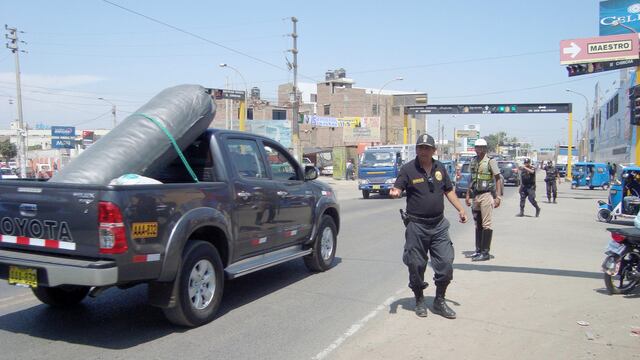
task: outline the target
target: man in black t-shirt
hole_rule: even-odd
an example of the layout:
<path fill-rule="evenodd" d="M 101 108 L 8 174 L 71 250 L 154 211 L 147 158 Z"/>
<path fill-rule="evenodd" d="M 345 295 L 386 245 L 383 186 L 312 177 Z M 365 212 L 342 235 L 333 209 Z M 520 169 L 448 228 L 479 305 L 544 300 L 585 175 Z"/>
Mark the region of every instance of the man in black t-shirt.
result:
<path fill-rule="evenodd" d="M 433 312 L 448 318 L 455 319 L 456 313 L 445 303 L 445 292 L 452 278 L 453 270 L 454 251 L 448 231 L 450 225 L 447 219 L 443 217 L 445 196 L 458 211 L 460 222 L 465 223 L 467 219 L 465 211 L 454 192 L 452 184 L 445 167 L 440 162 L 433 159 L 436 149 L 433 137 L 423 133 L 419 138 L 416 145 L 417 158 L 402 166 L 390 195 L 395 198 L 401 197 L 402 190 L 406 190 L 407 200 L 405 223 L 405 243 L 403 255 L 403 262 L 407 265 L 409 273 L 409 286 L 415 295 L 416 303 L 415 311 L 418 316 L 425 317 L 427 313 L 423 290 L 429 285 L 423 280 L 427 265 L 429 252 L 432 258 L 431 262 L 434 273 L 434 281 L 436 285 L 436 296 L 433 303 Z"/>

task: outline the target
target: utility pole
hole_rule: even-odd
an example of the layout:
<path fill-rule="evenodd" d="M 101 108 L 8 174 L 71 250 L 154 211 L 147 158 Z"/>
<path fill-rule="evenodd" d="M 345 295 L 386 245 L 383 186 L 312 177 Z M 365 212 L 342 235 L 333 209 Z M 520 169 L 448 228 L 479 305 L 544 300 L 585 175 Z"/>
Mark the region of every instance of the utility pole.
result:
<path fill-rule="evenodd" d="M 293 154 L 296 159 L 301 162 L 303 156 L 299 136 L 299 126 L 298 122 L 299 114 L 299 101 L 298 97 L 297 74 L 298 67 L 297 58 L 298 53 L 297 44 L 297 25 L 298 19 L 295 17 L 291 17 L 293 27 L 293 31 L 291 35 L 293 42 L 293 47 L 290 51 L 293 55 L 293 62 L 292 66 L 293 74 L 293 88 L 292 111 L 292 138 Z"/>
<path fill-rule="evenodd" d="M 8 33 L 4 35 L 8 40 L 6 47 L 14 53 L 15 60 L 17 95 L 18 121 L 17 137 L 18 143 L 18 161 L 20 168 L 20 174 L 21 178 L 26 178 L 26 163 L 27 159 L 26 142 L 25 136 L 26 132 L 24 125 L 22 106 L 20 73 L 19 58 L 19 52 L 26 52 L 23 50 L 19 50 L 18 44 L 22 41 L 19 41 L 17 28 L 10 28 L 5 23 L 5 29 Z"/>

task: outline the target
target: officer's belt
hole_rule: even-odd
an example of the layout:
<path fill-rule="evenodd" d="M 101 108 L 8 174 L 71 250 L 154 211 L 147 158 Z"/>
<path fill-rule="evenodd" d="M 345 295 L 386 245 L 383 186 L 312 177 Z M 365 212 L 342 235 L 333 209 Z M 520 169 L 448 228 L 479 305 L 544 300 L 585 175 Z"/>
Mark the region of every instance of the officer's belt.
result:
<path fill-rule="evenodd" d="M 429 218 L 420 217 L 412 215 L 408 213 L 406 215 L 408 220 L 412 222 L 413 222 L 426 225 L 433 225 L 437 224 L 443 220 L 444 216 L 443 214 L 442 214 L 438 216 Z"/>
<path fill-rule="evenodd" d="M 480 191 L 474 191 L 475 195 L 483 194 L 485 193 L 489 193 L 493 191 L 491 190 L 484 190 Z"/>

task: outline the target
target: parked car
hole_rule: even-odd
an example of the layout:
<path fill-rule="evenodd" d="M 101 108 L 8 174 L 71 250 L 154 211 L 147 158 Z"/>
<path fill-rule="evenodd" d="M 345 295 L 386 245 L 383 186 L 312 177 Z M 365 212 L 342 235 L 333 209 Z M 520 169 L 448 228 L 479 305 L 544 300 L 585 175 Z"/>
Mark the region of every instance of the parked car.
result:
<path fill-rule="evenodd" d="M 467 162 L 462 165 L 459 173 L 456 177 L 456 182 L 455 189 L 457 197 L 464 197 L 468 189 L 471 182 L 470 162 Z"/>
<path fill-rule="evenodd" d="M 327 165 L 329 166 L 324 166 L 321 170 L 321 175 L 325 175 L 329 176 L 333 175 L 333 166 L 331 165 Z"/>
<path fill-rule="evenodd" d="M 562 178 L 566 177 L 567 167 L 566 165 L 562 165 L 556 164 L 556 168 L 558 171 L 558 175 Z"/>
<path fill-rule="evenodd" d="M 520 186 L 520 181 L 519 170 L 516 162 L 512 161 L 498 161 L 498 166 L 500 170 L 503 180 L 504 185 L 513 184 L 511 185 Z"/>
<path fill-rule="evenodd" d="M 0 168 L 0 179 L 6 180 L 13 179 L 18 179 L 19 177 L 15 174 L 13 170 L 9 168 Z"/>

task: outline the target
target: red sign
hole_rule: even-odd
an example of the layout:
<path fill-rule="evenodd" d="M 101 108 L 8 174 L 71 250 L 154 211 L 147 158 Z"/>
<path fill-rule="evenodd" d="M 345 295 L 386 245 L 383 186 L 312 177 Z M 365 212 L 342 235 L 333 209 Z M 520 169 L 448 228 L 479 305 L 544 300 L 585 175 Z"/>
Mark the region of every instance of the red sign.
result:
<path fill-rule="evenodd" d="M 585 63 L 592 62 L 600 62 L 616 60 L 635 59 L 639 58 L 640 41 L 638 33 L 630 33 L 628 34 L 605 36 L 579 39 L 563 40 L 560 43 L 560 63 L 564 65 Z"/>

